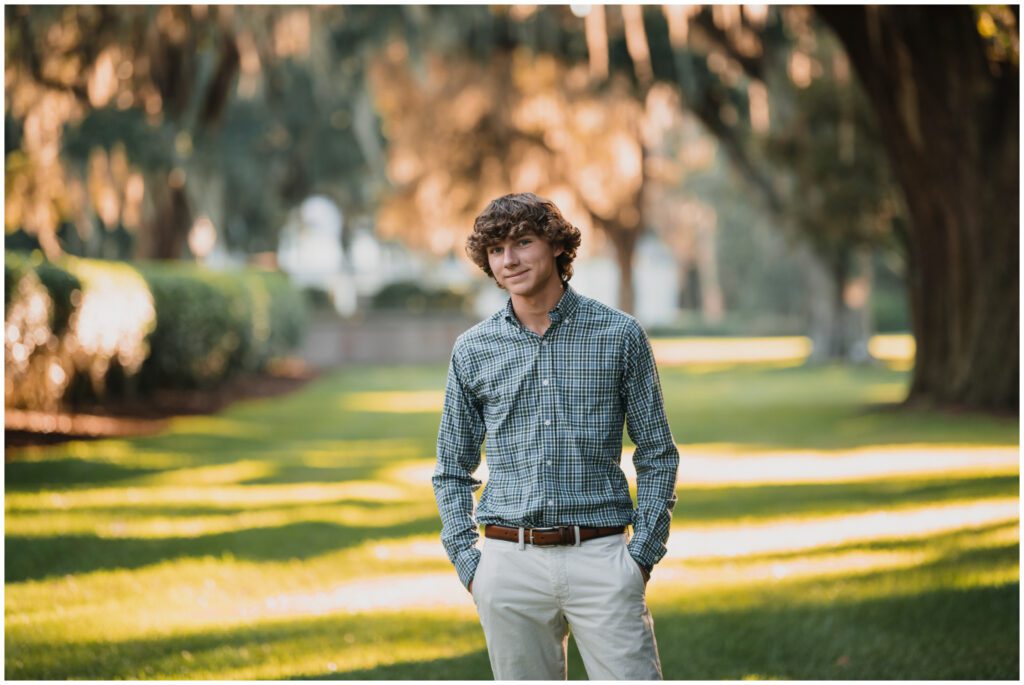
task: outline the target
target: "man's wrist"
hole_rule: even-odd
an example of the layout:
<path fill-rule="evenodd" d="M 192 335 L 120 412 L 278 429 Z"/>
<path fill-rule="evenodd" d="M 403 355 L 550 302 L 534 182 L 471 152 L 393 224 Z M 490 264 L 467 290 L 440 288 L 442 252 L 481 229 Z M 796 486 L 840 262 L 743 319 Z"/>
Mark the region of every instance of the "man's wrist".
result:
<path fill-rule="evenodd" d="M 627 548 L 631 557 L 638 566 L 649 574 L 653 571 L 653 564 L 649 564 L 639 558 L 633 551 L 634 550 Z"/>

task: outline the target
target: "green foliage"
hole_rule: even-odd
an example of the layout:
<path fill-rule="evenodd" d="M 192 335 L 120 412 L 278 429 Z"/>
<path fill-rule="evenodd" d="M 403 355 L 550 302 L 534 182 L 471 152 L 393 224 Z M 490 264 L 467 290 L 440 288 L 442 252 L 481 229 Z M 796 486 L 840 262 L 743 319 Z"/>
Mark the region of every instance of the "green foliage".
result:
<path fill-rule="evenodd" d="M 74 336 L 68 331 L 72 314 L 81 302 L 82 284 L 78 276 L 66 270 L 66 266 L 46 262 L 39 251 L 31 253 L 5 252 L 5 401 L 5 406 L 53 410 L 67 391 L 77 371 L 81 370 L 90 375 L 95 361 L 105 365 L 110 358 L 98 360 L 97 350 L 67 344 Z"/>
<path fill-rule="evenodd" d="M 401 281 L 387 285 L 372 297 L 372 309 L 382 311 L 431 312 L 463 312 L 469 306 L 467 294 L 444 288 L 432 288 L 413 281 Z"/>
<path fill-rule="evenodd" d="M 154 387 L 197 387 L 215 384 L 237 372 L 260 370 L 273 356 L 279 356 L 299 343 L 305 326 L 306 309 L 300 292 L 291 286 L 284 274 L 248 270 L 238 273 L 211 272 L 195 265 L 161 264 L 145 264 L 141 269 L 153 294 L 158 322 L 149 340 L 153 351 L 142 370 L 143 384 Z"/>
<path fill-rule="evenodd" d="M 909 316 L 906 292 L 902 290 L 888 289 L 876 289 L 871 299 L 872 314 L 875 330 L 880 333 L 910 332 L 911 326 Z"/>
<path fill-rule="evenodd" d="M 35 268 L 36 273 L 52 299 L 54 306 L 51 317 L 51 328 L 54 334 L 59 336 L 64 334 L 68 327 L 71 315 L 75 308 L 75 303 L 81 299 L 81 281 L 76 276 L 57 265 L 43 260 Z"/>
<path fill-rule="evenodd" d="M 894 180 L 876 117 L 859 82 L 848 75 L 841 79 L 829 72 L 802 87 L 794 85 L 779 64 L 772 76 L 772 99 L 776 113 L 771 130 L 757 137 L 761 152 L 782 176 L 780 186 L 787 189 L 781 195 L 789 228 L 809 244 L 831 268 L 847 269 L 852 249 L 862 245 L 894 249 L 899 238 L 894 232 L 893 219 L 900 211 Z M 817 47 L 810 57 L 829 67 L 847 57 L 835 38 L 817 26 Z"/>
<path fill-rule="evenodd" d="M 309 313 L 309 308 L 301 292 L 295 288 L 283 273 L 265 273 L 249 277 L 258 278 L 269 294 L 269 314 L 270 326 L 266 349 L 267 356 L 277 356 L 295 348 L 302 342 L 306 329 Z"/>
<path fill-rule="evenodd" d="M 133 264 L 66 257 L 58 263 L 44 261 L 40 254 L 5 253 L 5 316 L 10 332 L 6 337 L 7 406 L 55 411 L 61 403 L 101 399 L 108 395 L 171 387 L 211 387 L 239 372 L 258 372 L 273 358 L 285 354 L 301 341 L 308 315 L 302 295 L 283 274 L 249 270 L 233 273 L 214 272 L 185 263 Z"/>
<path fill-rule="evenodd" d="M 4 294 L 5 316 L 11 303 L 14 291 L 24 274 L 26 267 L 26 259 L 25 255 L 5 251 L 5 290 Z"/>
<path fill-rule="evenodd" d="M 146 267 L 143 272 L 152 293 L 157 316 L 155 328 L 149 339 L 152 352 L 142 370 L 142 382 L 149 387 L 211 385 L 230 373 L 229 363 L 237 354 L 243 343 L 240 333 L 245 327 L 245 312 L 239 299 L 223 287 L 219 287 L 208 278 L 182 274 L 178 268 Z"/>
<path fill-rule="evenodd" d="M 697 311 L 681 310 L 673 322 L 649 327 L 648 332 L 653 337 L 712 337 L 783 336 L 804 335 L 806 324 L 804 317 L 795 315 L 784 315 L 770 305 L 761 311 L 726 312 L 721 321 L 713 323 L 704 321 L 703 316 Z"/>
<path fill-rule="evenodd" d="M 165 169 L 173 162 L 173 128 L 166 122 L 158 126 L 147 124 L 144 112 L 137 109 L 122 110 L 114 107 L 89 110 L 86 116 L 79 122 L 65 130 L 62 154 L 66 160 L 80 169 L 85 169 L 91 153 L 98 147 L 111 151 L 118 143 L 124 145 L 127 156 L 134 164 L 147 171 Z"/>
<path fill-rule="evenodd" d="M 33 272 L 39 280 L 51 301 L 49 320 L 49 327 L 53 334 L 59 336 L 66 332 L 76 301 L 80 300 L 82 284 L 79 278 L 61 266 L 45 260 L 40 252 L 29 254 L 5 251 L 5 315 L 22 279 L 28 272 Z"/>
<path fill-rule="evenodd" d="M 332 297 L 328 291 L 322 288 L 313 286 L 303 287 L 302 291 L 308 307 L 313 311 L 333 311 L 334 307 Z"/>
<path fill-rule="evenodd" d="M 898 255 L 892 252 L 887 252 L 876 257 L 874 267 L 874 281 L 871 302 L 872 314 L 875 332 L 882 333 L 911 332 L 911 324 L 907 288 L 905 282 L 905 267 Z"/>

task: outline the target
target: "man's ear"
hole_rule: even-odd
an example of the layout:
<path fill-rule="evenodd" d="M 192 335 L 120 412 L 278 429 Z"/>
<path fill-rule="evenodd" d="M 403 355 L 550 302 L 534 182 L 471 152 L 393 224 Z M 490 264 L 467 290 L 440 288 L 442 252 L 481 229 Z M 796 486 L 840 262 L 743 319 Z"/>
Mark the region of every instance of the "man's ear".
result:
<path fill-rule="evenodd" d="M 557 258 L 559 255 L 563 254 L 564 250 L 563 246 L 559 245 L 558 246 L 554 246 L 553 251 L 553 256 Z"/>

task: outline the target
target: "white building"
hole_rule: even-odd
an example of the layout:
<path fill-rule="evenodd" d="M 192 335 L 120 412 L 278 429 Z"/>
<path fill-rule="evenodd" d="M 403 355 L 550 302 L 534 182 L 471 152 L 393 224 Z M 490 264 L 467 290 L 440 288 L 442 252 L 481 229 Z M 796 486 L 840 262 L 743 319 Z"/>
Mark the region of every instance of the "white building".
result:
<path fill-rule="evenodd" d="M 306 200 L 282 231 L 278 251 L 279 265 L 300 286 L 320 288 L 330 293 L 339 314 L 349 316 L 355 313 L 358 299 L 371 297 L 389 284 L 400 281 L 418 281 L 429 287 L 475 291 L 473 312 L 481 319 L 502 308 L 508 296 L 472 264 L 453 255 L 440 259 L 417 253 L 397 243 L 385 243 L 377 239 L 369 225 L 350 228 L 348 255 L 342 247 L 342 232 L 345 228 L 343 215 L 332 201 L 320 195 Z M 672 323 L 677 315 L 679 284 L 678 268 L 667 246 L 656 235 L 648 234 L 639 241 L 634 259 L 635 316 L 646 327 Z M 606 242 L 602 249 L 576 260 L 572 284 L 579 292 L 614 307 L 618 307 L 619 273 L 610 243 Z"/>

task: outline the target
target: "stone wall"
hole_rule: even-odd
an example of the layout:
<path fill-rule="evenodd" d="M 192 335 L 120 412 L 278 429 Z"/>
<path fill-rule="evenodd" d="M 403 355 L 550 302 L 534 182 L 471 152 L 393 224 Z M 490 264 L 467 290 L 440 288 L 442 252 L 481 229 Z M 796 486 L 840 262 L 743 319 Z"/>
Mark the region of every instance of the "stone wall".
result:
<path fill-rule="evenodd" d="M 317 313 L 312 316 L 301 356 L 315 368 L 328 368 L 345 364 L 389 364 L 448 363 L 454 341 L 460 334 L 477 323 L 474 318 L 449 314 L 435 315 L 373 314 L 361 318 L 342 319 L 327 313 Z"/>

